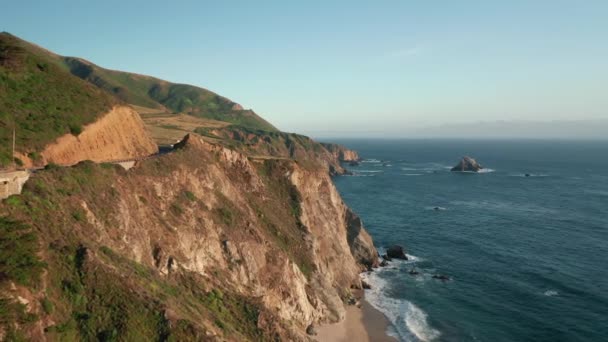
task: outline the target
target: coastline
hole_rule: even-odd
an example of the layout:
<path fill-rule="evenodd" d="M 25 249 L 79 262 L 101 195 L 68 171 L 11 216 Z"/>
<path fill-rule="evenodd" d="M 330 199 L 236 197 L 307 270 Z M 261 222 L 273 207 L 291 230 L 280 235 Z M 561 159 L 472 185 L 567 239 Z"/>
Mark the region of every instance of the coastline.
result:
<path fill-rule="evenodd" d="M 315 339 L 320 342 L 339 342 L 343 341 L 354 342 L 398 342 L 397 340 L 386 333 L 390 323 L 385 315 L 376 309 L 368 302 L 364 298 L 363 291 L 355 294 L 361 304 L 359 308 L 357 305 L 345 305 L 346 312 L 345 319 L 339 322 L 320 326 L 317 329 L 317 335 Z"/>

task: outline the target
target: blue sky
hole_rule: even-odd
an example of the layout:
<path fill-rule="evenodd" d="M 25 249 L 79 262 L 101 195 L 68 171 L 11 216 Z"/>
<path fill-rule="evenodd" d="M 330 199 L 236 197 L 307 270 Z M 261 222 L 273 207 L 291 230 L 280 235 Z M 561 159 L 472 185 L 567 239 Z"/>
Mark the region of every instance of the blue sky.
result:
<path fill-rule="evenodd" d="M 104 67 L 152 75 L 172 81 L 205 87 L 253 109 L 284 130 L 320 135 L 329 131 L 355 135 L 365 133 L 396 135 L 413 127 L 501 120 L 569 120 L 608 118 L 608 1 L 300 1 L 85 1 L 20 1 L 5 1 L 0 12 L 0 28 L 61 54 L 86 58 Z"/>

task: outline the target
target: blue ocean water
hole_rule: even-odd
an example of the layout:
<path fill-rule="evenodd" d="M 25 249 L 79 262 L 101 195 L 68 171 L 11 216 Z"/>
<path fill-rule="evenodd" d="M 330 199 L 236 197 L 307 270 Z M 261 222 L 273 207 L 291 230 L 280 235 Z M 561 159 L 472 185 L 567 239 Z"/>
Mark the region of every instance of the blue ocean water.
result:
<path fill-rule="evenodd" d="M 608 142 L 536 141 L 393 140 L 338 140 L 343 144 L 358 151 L 365 160 L 360 166 L 349 167 L 355 175 L 335 178 L 335 182 L 346 203 L 360 215 L 379 249 L 394 244 L 403 245 L 411 257 L 408 262 L 396 262 L 365 276 L 372 286 L 366 293 L 368 300 L 388 316 L 392 324 L 391 333 L 403 341 L 433 340 L 442 341 L 608 341 Z M 489 170 L 481 174 L 453 173 L 448 170 L 464 155 L 471 155 Z M 452 279 L 446 282 L 431 277 L 436 274 L 448 275 Z M 418 270 L 418 275 L 409 275 L 411 269 Z"/>

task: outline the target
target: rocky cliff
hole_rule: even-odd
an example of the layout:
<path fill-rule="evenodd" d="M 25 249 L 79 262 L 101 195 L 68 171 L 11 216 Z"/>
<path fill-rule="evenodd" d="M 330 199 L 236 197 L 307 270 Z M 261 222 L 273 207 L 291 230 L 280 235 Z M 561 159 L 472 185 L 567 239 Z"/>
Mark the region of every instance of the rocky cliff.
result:
<path fill-rule="evenodd" d="M 157 152 L 158 147 L 149 136 L 139 115 L 132 107 L 124 105 L 117 105 L 94 122 L 83 127 L 82 131 L 78 135 L 68 134 L 62 136 L 52 143 L 46 146 L 41 153 L 41 157 L 37 161 L 20 154 L 20 158 L 27 166 L 36 165 L 44 165 L 51 163 L 62 165 L 72 165 L 84 160 L 90 160 L 99 162 L 139 158 L 148 156 Z"/>
<path fill-rule="evenodd" d="M 361 159 L 357 152 L 349 149 L 341 145 L 338 144 L 326 143 L 321 144 L 331 153 L 332 153 L 334 157 L 340 161 L 345 162 L 356 161 L 360 161 Z"/>
<path fill-rule="evenodd" d="M 0 334 L 42 340 L 123 338 L 136 337 L 145 339 L 241 341 L 246 340 L 310 340 L 304 331 L 310 323 L 337 321 L 344 317 L 344 302 L 350 295 L 350 289 L 361 287 L 358 273 L 377 264 L 377 253 L 360 220 L 343 203 L 323 163 L 304 163 L 284 158 L 257 158 L 224 146 L 207 142 L 194 134 L 176 152 L 143 161 L 129 171 L 87 162 L 68 168 L 50 168 L 35 174 L 26 186 L 22 195 L 11 197 L 0 206 L 0 246 L 11 233 L 13 244 L 24 236 L 22 250 L 30 262 L 15 269 L 0 263 L 0 307 L 13 317 L 9 325 L 0 320 Z M 22 227 L 16 232 L 6 227 Z"/>

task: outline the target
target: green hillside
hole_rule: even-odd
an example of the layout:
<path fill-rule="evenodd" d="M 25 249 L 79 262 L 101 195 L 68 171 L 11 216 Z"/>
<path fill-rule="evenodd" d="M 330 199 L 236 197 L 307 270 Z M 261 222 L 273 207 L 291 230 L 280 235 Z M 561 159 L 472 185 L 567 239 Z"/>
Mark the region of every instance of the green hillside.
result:
<path fill-rule="evenodd" d="M 99 87 L 112 93 L 125 102 L 139 106 L 153 108 L 165 108 L 172 113 L 184 113 L 198 117 L 223 121 L 248 128 L 269 131 L 277 131 L 274 127 L 251 110 L 244 110 L 236 103 L 226 98 L 205 89 L 191 85 L 171 83 L 163 80 L 148 76 L 124 72 L 105 69 L 85 60 L 71 57 L 63 57 L 63 62 L 73 74 Z"/>
<path fill-rule="evenodd" d="M 12 130 L 16 130 L 16 143 L 17 151 L 30 154 L 34 157 L 46 145 L 60 136 L 68 133 L 79 134 L 82 126 L 95 121 L 96 117 L 105 112 L 118 102 L 116 98 L 96 87 L 70 74 L 65 68 L 58 64 L 56 55 L 21 40 L 3 31 L 0 35 L 0 167 L 4 167 L 12 163 L 11 156 Z"/>

